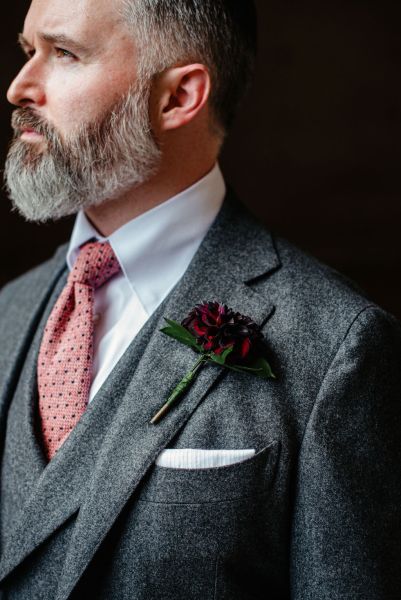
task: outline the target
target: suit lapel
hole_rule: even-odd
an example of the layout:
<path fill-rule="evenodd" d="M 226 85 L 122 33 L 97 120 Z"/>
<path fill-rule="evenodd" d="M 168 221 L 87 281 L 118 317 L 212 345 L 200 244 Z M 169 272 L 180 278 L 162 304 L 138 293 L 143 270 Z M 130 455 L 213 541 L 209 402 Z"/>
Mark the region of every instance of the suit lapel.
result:
<path fill-rule="evenodd" d="M 158 425 L 151 425 L 150 420 L 176 384 L 193 365 L 197 357 L 191 350 L 160 333 L 160 328 L 165 325 L 164 316 L 180 321 L 196 303 L 208 300 L 216 300 L 250 316 L 263 326 L 274 312 L 274 307 L 266 302 L 247 284 L 263 275 L 267 276 L 280 266 L 270 235 L 233 201 L 227 200 L 184 276 L 165 302 L 147 347 L 135 372 L 131 378 L 100 451 L 93 475 L 89 483 L 80 508 L 60 583 L 57 600 L 66 600 L 120 513 L 159 454 L 179 432 L 202 401 L 207 401 L 207 393 L 213 387 L 222 383 L 227 371 L 209 364 L 201 370 L 195 382 L 185 396 Z M 117 365 L 115 376 L 128 377 L 122 365 Z"/>

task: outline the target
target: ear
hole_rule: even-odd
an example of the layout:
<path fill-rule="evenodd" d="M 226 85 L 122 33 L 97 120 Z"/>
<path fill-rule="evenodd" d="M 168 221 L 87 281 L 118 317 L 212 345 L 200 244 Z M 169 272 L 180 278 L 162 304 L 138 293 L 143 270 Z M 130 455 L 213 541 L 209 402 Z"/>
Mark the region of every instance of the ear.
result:
<path fill-rule="evenodd" d="M 189 123 L 197 116 L 206 104 L 210 96 L 211 84 L 211 80 L 209 72 L 206 66 L 202 64 L 192 64 L 183 66 L 173 67 L 168 69 L 162 73 L 159 79 L 158 85 L 157 117 L 160 131 L 163 132 L 179 128 Z"/>

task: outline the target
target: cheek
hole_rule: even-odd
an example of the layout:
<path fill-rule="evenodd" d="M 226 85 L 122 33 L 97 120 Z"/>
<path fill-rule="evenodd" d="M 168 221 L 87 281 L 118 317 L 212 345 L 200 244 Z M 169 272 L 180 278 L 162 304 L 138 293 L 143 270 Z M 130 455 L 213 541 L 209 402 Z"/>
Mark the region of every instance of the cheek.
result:
<path fill-rule="evenodd" d="M 83 76 L 57 76 L 48 85 L 46 93 L 46 101 L 49 119 L 59 130 L 61 134 L 68 134 L 77 129 L 80 125 L 91 122 L 111 108 L 129 89 L 130 82 L 116 75 L 107 75 L 102 72 L 98 77 Z"/>

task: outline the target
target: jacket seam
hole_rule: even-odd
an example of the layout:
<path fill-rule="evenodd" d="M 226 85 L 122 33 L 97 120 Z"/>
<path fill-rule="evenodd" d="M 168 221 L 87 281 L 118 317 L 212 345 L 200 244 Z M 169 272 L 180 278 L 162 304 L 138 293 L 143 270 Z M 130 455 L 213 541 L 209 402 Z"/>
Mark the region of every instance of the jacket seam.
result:
<path fill-rule="evenodd" d="M 333 357 L 323 377 L 317 393 L 307 421 L 304 430 L 300 444 L 299 449 L 299 453 L 301 451 L 308 428 L 310 422 L 320 395 L 323 386 L 328 374 L 340 351 L 344 343 L 348 337 L 351 330 L 356 322 L 360 317 L 363 313 L 371 309 L 378 309 L 377 305 L 373 304 L 369 304 L 360 310 L 351 321 L 347 329 L 336 350 L 333 355 Z"/>

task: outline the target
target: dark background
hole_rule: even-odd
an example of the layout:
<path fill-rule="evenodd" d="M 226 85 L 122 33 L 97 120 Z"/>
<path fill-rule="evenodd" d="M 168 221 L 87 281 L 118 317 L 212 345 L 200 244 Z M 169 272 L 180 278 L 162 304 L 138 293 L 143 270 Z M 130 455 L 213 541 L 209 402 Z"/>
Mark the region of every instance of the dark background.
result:
<path fill-rule="evenodd" d="M 246 204 L 273 230 L 355 280 L 373 300 L 401 318 L 401 251 L 400 247 L 401 203 L 400 166 L 401 102 L 400 67 L 401 60 L 400 9 L 397 2 L 351 0 L 343 1 L 259 0 L 260 36 L 260 55 L 256 82 L 227 144 L 221 161 L 227 178 L 235 187 Z M 2 223 L 0 286 L 51 255 L 55 247 L 68 238 L 72 223 L 71 219 L 59 223 L 39 226 L 26 223 L 11 211 L 4 192 L 0 199 L 0 218 Z M 19 0 L 8 4 L 1 37 L 2 75 L 1 79 L 0 148 L 2 165 L 10 135 L 9 121 L 11 110 L 5 99 L 5 92 L 23 58 L 15 42 L 18 31 L 22 30 L 23 16 L 29 3 Z"/>

